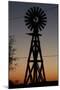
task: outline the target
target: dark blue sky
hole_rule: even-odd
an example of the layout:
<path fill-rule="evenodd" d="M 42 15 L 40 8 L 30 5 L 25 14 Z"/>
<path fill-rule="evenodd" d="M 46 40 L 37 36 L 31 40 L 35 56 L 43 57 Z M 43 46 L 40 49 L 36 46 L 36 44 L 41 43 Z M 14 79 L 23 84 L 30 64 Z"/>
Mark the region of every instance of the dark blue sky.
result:
<path fill-rule="evenodd" d="M 49 4 L 35 4 L 31 3 L 33 4 L 28 3 L 24 3 L 20 2 L 22 3 L 16 2 L 10 2 L 9 5 L 9 34 L 11 34 L 15 35 L 16 40 L 17 42 L 16 41 L 17 44 L 20 49 L 20 45 L 22 44 L 23 45 L 25 44 L 26 44 L 30 43 L 29 44 L 31 43 L 27 42 L 29 43 L 26 43 L 25 42 L 28 38 L 28 41 L 29 41 L 29 37 L 31 39 L 30 37 L 25 34 L 28 32 L 30 32 L 30 30 L 27 30 L 29 29 L 25 26 L 24 17 L 27 10 L 28 9 L 31 7 L 36 6 L 38 6 L 44 10 L 47 16 L 47 24 L 43 31 L 41 32 L 43 36 L 41 39 L 42 39 L 42 42 L 40 43 L 45 44 L 47 45 L 44 45 L 46 49 L 46 46 L 50 47 L 48 46 L 50 45 L 52 49 L 54 48 L 53 52 L 54 50 L 58 51 L 56 50 L 57 48 L 57 36 L 58 32 L 57 28 L 58 26 L 57 21 L 58 23 L 57 19 L 57 15 L 58 17 L 57 12 L 57 5 Z M 57 54 L 55 51 L 54 53 L 50 53 L 53 54 Z M 18 44 L 20 43 L 21 43 L 19 46 Z M 23 47 L 24 47 L 24 46 L 21 46 Z"/>
<path fill-rule="evenodd" d="M 30 7 L 37 6 L 43 9 L 45 12 L 47 16 L 47 23 L 44 29 L 39 33 L 42 33 L 42 36 L 40 40 L 41 40 L 42 55 L 45 56 L 54 55 L 58 55 L 58 49 L 57 51 L 58 47 L 57 49 L 58 45 L 58 5 L 54 4 L 42 4 L 38 3 L 38 4 L 31 3 L 15 2 L 9 2 L 9 35 L 14 35 L 16 40 L 16 53 L 17 57 L 28 57 L 30 45 L 31 40 L 31 36 L 26 35 L 26 33 L 30 32 L 30 30 L 25 26 L 24 17 L 26 12 Z M 45 64 L 46 70 L 47 72 L 46 60 L 47 62 L 47 63 L 55 67 L 56 67 L 56 73 L 57 71 L 57 58 L 56 56 L 54 57 L 48 58 L 44 58 L 45 62 L 44 62 Z M 18 62 L 23 63 L 24 61 L 24 63 L 27 61 L 21 60 Z M 53 64 L 50 63 L 54 62 L 53 63 Z"/>

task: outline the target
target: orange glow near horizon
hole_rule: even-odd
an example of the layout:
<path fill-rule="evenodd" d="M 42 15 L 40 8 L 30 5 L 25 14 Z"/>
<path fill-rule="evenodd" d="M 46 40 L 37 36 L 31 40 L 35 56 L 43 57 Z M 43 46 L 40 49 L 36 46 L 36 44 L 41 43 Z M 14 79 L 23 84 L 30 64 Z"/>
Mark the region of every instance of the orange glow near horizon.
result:
<path fill-rule="evenodd" d="M 56 58 L 53 58 L 51 63 L 51 59 L 50 61 L 48 57 L 45 61 L 44 59 L 44 66 L 46 78 L 47 81 L 53 81 L 58 80 L 58 67 L 56 62 Z M 24 62 L 20 62 L 15 71 L 10 71 L 9 75 L 9 79 L 13 81 L 14 82 L 18 81 L 20 83 L 24 83 L 24 79 L 26 67 L 27 64 L 26 61 Z M 54 61 L 55 61 L 55 62 L 54 63 Z"/>

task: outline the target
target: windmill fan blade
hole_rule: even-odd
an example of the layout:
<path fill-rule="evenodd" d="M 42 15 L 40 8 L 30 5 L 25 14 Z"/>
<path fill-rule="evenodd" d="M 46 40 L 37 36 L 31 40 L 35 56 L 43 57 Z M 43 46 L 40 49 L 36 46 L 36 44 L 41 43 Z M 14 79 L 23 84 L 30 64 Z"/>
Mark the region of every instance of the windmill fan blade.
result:
<path fill-rule="evenodd" d="M 31 27 L 31 23 L 28 27 L 29 29 Z"/>
<path fill-rule="evenodd" d="M 44 29 L 43 23 L 42 25 L 41 23 L 41 27 Z"/>
<path fill-rule="evenodd" d="M 47 20 L 42 18 L 41 21 L 42 22 L 47 22 Z"/>
<path fill-rule="evenodd" d="M 29 12 L 28 14 L 27 12 L 26 15 L 30 16 Z"/>
<path fill-rule="evenodd" d="M 44 13 L 44 12 L 43 10 L 41 13 L 41 17 Z"/>
<path fill-rule="evenodd" d="M 35 7 L 33 7 L 34 13 L 35 11 Z"/>
<path fill-rule="evenodd" d="M 33 14 L 33 8 L 30 8 L 30 9 Z"/>
<path fill-rule="evenodd" d="M 32 13 L 29 9 L 28 11 L 31 16 Z"/>
<path fill-rule="evenodd" d="M 23 16 L 27 19 L 30 17 L 28 16 Z"/>
<path fill-rule="evenodd" d="M 47 17 L 42 17 L 42 19 L 47 19 Z"/>
<path fill-rule="evenodd" d="M 45 12 L 42 16 L 42 17 L 46 16 Z"/>
<path fill-rule="evenodd" d="M 45 26 L 47 24 L 43 23 L 41 23 Z"/>
<path fill-rule="evenodd" d="M 27 22 L 30 20 L 26 19 L 23 21 Z"/>
<path fill-rule="evenodd" d="M 32 31 L 33 27 L 31 26 L 30 30 Z"/>
<path fill-rule="evenodd" d="M 42 9 L 40 7 L 39 11 L 39 15 L 41 13 Z"/>
<path fill-rule="evenodd" d="M 42 31 L 41 26 L 39 26 L 40 31 Z"/>
<path fill-rule="evenodd" d="M 43 22 L 48 22 L 45 20 L 43 20 Z"/>
<path fill-rule="evenodd" d="M 29 22 L 25 24 L 27 25 L 31 24 L 29 23 Z"/>
<path fill-rule="evenodd" d="M 38 6 L 37 8 L 37 12 L 38 12 L 39 8 Z"/>
<path fill-rule="evenodd" d="M 42 22 L 46 23 L 47 22 L 46 19 L 42 19 L 41 22 L 42 24 Z"/>

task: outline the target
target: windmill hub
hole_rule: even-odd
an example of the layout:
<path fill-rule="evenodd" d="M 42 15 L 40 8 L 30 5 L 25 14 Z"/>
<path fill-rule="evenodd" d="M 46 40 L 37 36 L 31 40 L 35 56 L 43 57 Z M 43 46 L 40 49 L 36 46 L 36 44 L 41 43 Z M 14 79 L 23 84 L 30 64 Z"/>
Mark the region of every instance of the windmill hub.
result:
<path fill-rule="evenodd" d="M 38 17 L 36 15 L 33 19 L 33 22 L 38 23 Z"/>

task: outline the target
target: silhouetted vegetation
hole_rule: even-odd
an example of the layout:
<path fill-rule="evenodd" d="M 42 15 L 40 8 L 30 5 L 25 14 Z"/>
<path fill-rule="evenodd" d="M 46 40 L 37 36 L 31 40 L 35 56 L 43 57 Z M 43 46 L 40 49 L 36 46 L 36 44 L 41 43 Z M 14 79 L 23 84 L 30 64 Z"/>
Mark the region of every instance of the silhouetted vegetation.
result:
<path fill-rule="evenodd" d="M 34 83 L 24 84 L 15 84 L 11 81 L 9 81 L 9 88 L 19 88 L 32 87 L 40 87 L 44 86 L 42 87 L 47 86 L 57 86 L 58 85 L 58 81 L 47 81 L 38 83 Z"/>
<path fill-rule="evenodd" d="M 14 46 L 15 42 L 14 36 L 9 36 L 9 70 L 12 69 L 13 71 L 13 67 L 11 67 L 11 66 L 14 60 L 15 62 L 16 60 L 15 54 L 16 50 Z"/>

